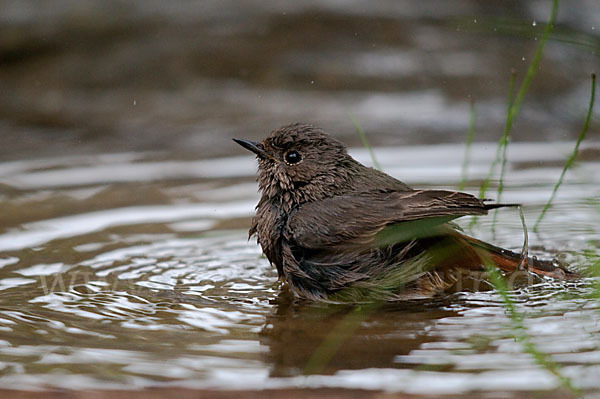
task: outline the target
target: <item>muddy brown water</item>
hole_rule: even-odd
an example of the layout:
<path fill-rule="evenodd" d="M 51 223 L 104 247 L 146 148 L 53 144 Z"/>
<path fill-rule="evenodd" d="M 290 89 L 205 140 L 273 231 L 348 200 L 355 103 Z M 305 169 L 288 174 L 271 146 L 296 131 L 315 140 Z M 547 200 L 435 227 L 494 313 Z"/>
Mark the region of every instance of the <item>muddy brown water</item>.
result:
<path fill-rule="evenodd" d="M 247 241 L 247 226 L 257 200 L 254 159 L 248 155 L 199 161 L 166 160 L 154 153 L 124 153 L 1 163 L 0 182 L 14 190 L 3 196 L 3 230 L 0 235 L 0 359 L 2 366 L 0 387 L 16 389 L 131 389 L 177 387 L 200 389 L 351 388 L 422 394 L 453 394 L 477 391 L 547 391 L 560 387 L 559 379 L 535 361 L 514 338 L 502 299 L 495 292 L 460 293 L 435 301 L 392 305 L 373 309 L 295 301 L 282 287 L 254 240 Z M 562 366 L 561 372 L 584 390 L 600 389 L 599 304 L 593 297 L 593 278 L 574 282 L 542 281 L 514 292 L 517 309 L 526 315 L 525 324 L 535 346 Z M 599 159 L 583 161 L 570 173 L 539 233 L 530 235 L 531 251 L 539 257 L 559 257 L 581 271 L 591 258 L 582 255 L 584 251 L 596 251 L 600 240 Z M 532 225 L 562 168 L 518 165 L 521 161 L 536 164 L 532 149 L 538 150 L 540 160 L 560 162 L 569 152 L 573 143 L 512 144 L 509 183 L 504 200 L 525 202 L 525 217 Z M 452 187 L 460 171 L 463 149 L 461 145 L 375 148 L 384 169 L 418 187 L 435 180 L 437 187 Z M 517 212 L 501 211 L 495 235 L 491 233 L 491 217 L 480 219 L 472 234 L 517 250 L 524 240 Z M 483 178 L 495 151 L 494 143 L 473 146 L 472 179 Z M 328 353 L 315 370 L 313 357 L 322 357 L 324 345 L 330 345 Z M 351 151 L 363 162 L 370 163 L 366 150 Z M 588 152 L 600 149 L 600 142 L 585 144 Z M 348 314 L 359 314 L 358 323 L 348 324 Z"/>
<path fill-rule="evenodd" d="M 561 397 L 573 394 L 517 340 L 502 299 L 495 292 L 462 292 L 434 300 L 377 307 L 315 304 L 294 300 L 284 289 L 254 240 L 247 241 L 247 231 L 256 201 L 255 160 L 229 140 L 234 137 L 258 140 L 282 124 L 299 121 L 320 125 L 351 146 L 355 157 L 370 165 L 348 113 L 353 114 L 366 131 L 384 170 L 416 187 L 455 189 L 460 181 L 471 100 L 475 102 L 476 132 L 466 190 L 476 194 L 496 154 L 496 143 L 504 127 L 511 69 L 521 83 L 550 13 L 550 2 L 377 0 L 366 3 L 329 1 L 147 1 L 0 0 L 0 365 L 0 396 L 12 397 L 37 390 L 70 397 L 148 395 L 258 396 L 263 389 L 280 396 L 441 397 Z M 514 127 L 502 200 L 523 203 L 532 255 L 561 260 L 580 272 L 598 260 L 600 240 L 600 156 L 598 98 L 587 139 L 537 234 L 530 232 L 580 132 L 589 98 L 590 72 L 599 72 L 600 5 L 597 0 L 561 1 L 556 27 Z M 600 395 L 599 303 L 597 279 L 590 276 L 570 283 L 542 279 L 511 293 L 533 346 L 558 365 L 560 375 L 586 394 Z M 524 231 L 515 210 L 501 210 L 493 232 L 493 215 L 480 219 L 469 233 L 501 246 L 520 251 Z M 493 181 L 489 196 L 496 198 L 497 181 Z M 458 222 L 468 229 L 469 218 Z"/>

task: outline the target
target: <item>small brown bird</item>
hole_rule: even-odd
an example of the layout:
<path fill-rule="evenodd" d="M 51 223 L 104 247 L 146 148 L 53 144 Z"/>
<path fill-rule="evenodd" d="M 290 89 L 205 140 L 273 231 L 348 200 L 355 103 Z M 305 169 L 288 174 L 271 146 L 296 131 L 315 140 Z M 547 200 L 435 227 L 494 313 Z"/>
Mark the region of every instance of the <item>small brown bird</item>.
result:
<path fill-rule="evenodd" d="M 488 210 L 511 205 L 487 203 L 469 194 L 442 190 L 415 190 L 387 174 L 361 164 L 351 157 L 343 144 L 320 129 L 306 124 L 297 123 L 284 126 L 274 131 L 261 143 L 238 139 L 233 140 L 257 155 L 259 188 L 262 194 L 250 230 L 250 236 L 256 235 L 264 253 L 296 296 L 314 300 L 346 301 L 395 300 L 433 296 L 459 284 L 463 288 L 465 279 L 480 281 L 485 274 L 485 266 L 492 264 L 506 272 L 514 272 L 526 265 L 529 272 L 564 279 L 575 275 L 549 261 L 521 257 L 517 254 L 465 235 L 450 221 L 461 216 L 487 214 Z"/>

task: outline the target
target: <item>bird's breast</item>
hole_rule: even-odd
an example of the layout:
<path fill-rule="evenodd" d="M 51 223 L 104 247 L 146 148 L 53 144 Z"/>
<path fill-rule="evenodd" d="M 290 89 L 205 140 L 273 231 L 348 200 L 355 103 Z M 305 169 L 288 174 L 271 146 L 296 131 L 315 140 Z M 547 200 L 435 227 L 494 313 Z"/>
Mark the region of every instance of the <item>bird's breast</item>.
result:
<path fill-rule="evenodd" d="M 264 253 L 272 264 L 276 266 L 280 276 L 282 275 L 282 258 L 281 254 L 282 232 L 284 226 L 286 222 L 286 214 L 278 207 L 267 201 L 260 201 L 255 218 L 257 239 Z"/>

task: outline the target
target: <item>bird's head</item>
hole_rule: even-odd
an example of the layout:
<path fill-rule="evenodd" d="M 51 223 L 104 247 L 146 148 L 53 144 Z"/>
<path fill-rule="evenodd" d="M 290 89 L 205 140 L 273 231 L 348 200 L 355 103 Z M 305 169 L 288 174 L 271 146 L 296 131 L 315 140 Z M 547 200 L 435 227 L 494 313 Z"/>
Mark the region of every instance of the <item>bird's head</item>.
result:
<path fill-rule="evenodd" d="M 273 201 L 295 204 L 323 199 L 340 193 L 346 187 L 357 164 L 347 153 L 345 146 L 339 141 L 333 138 L 317 127 L 301 123 L 296 123 L 284 126 L 272 132 L 266 139 L 259 143 L 246 140 L 234 139 L 239 145 L 257 154 L 259 166 L 259 187 L 263 195 Z"/>

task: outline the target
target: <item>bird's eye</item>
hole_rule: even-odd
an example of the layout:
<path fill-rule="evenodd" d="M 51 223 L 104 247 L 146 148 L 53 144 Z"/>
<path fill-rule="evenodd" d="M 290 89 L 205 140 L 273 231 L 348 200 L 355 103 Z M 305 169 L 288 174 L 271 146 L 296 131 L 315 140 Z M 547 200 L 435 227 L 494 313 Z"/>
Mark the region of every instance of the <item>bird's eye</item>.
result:
<path fill-rule="evenodd" d="M 285 162 L 290 165 L 299 163 L 302 159 L 301 154 L 294 150 L 291 150 L 284 155 Z"/>

